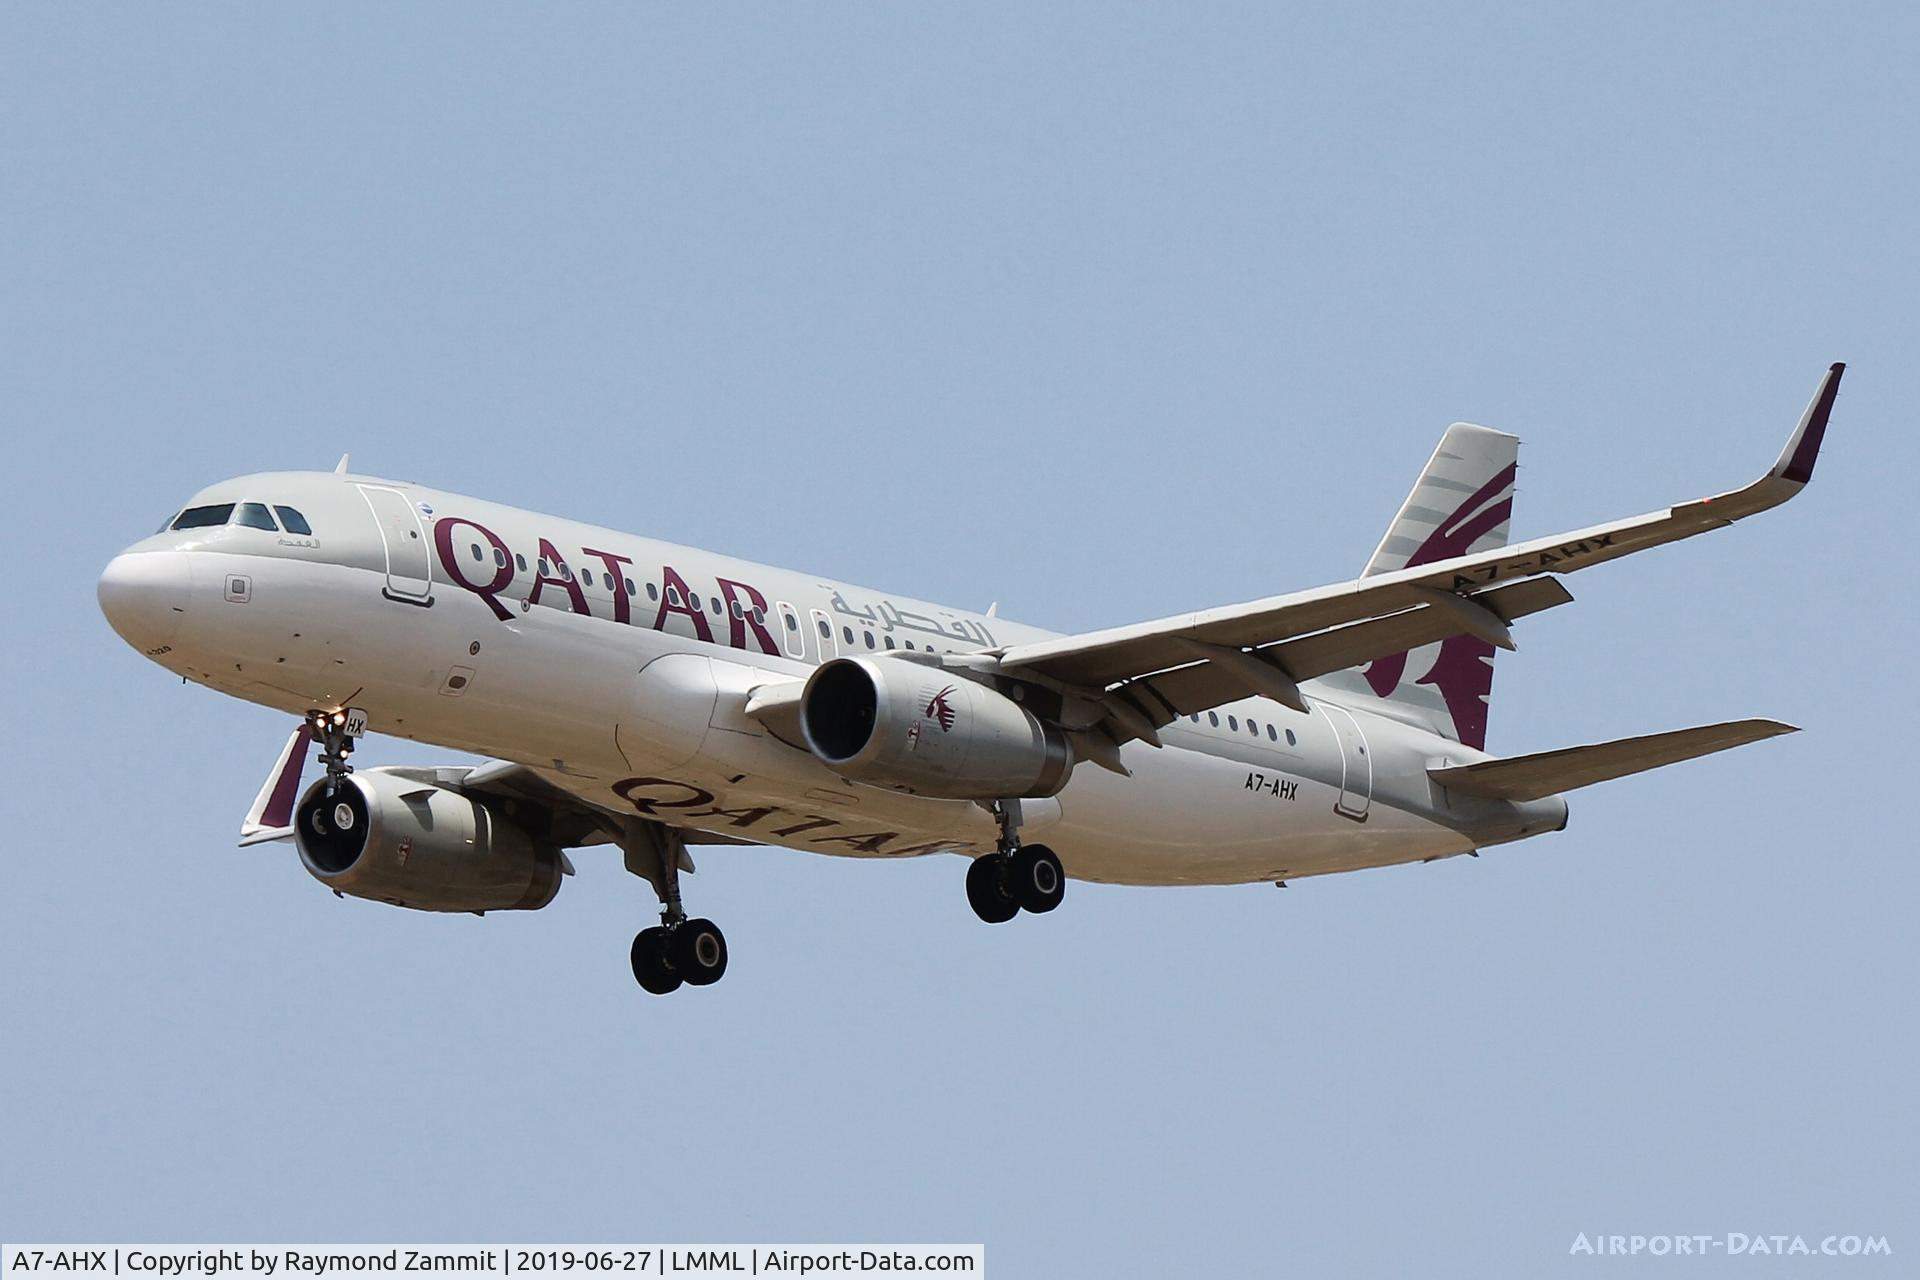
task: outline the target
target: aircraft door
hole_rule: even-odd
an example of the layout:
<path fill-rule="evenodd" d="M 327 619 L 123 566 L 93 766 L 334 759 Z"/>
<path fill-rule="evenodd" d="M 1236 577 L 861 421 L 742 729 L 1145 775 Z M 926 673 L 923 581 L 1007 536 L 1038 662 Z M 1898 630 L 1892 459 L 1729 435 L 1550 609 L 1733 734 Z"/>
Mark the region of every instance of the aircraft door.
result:
<path fill-rule="evenodd" d="M 1356 720 L 1349 711 L 1324 702 L 1316 702 L 1316 707 L 1327 719 L 1339 744 L 1342 767 L 1342 787 L 1335 805 L 1336 812 L 1359 821 L 1364 821 L 1370 807 L 1372 767 L 1365 737 Z"/>
<path fill-rule="evenodd" d="M 430 552 L 420 515 L 404 493 L 389 487 L 361 484 L 358 488 L 373 514 L 384 544 L 386 561 L 386 585 L 384 593 L 390 598 L 416 604 L 430 604 L 431 584 Z"/>

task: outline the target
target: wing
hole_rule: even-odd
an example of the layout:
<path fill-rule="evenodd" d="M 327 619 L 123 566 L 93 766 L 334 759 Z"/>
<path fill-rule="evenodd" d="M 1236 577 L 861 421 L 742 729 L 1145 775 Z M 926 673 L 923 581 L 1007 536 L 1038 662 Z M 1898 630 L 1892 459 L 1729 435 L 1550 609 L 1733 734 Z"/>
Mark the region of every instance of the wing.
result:
<path fill-rule="evenodd" d="M 621 841 L 632 812 L 624 814 L 600 801 L 594 788 L 565 774 L 494 759 L 476 766 L 383 766 L 381 771 L 418 783 L 438 786 L 477 798 L 510 801 L 533 810 L 528 824 L 565 849 Z M 292 816 L 300 794 L 300 781 L 312 735 L 305 722 L 291 734 L 242 822 L 240 847 L 293 839 Z M 756 844 L 687 828 L 681 832 L 689 844 Z"/>
<path fill-rule="evenodd" d="M 1303 707 L 1297 682 L 1457 634 L 1473 634 L 1511 649 L 1509 622 L 1572 598 L 1553 577 L 1632 553 L 1694 536 L 1782 504 L 1809 482 L 1845 366 L 1832 365 L 1772 469 L 1743 488 L 1649 514 L 1316 589 L 1123 627 L 988 651 L 988 671 L 1047 683 L 1096 703 L 1107 718 L 1101 727 L 1119 742 L 1135 736 L 1158 742 L 1155 730 L 1174 718 L 1255 693 Z"/>
<path fill-rule="evenodd" d="M 598 799 L 599 787 L 566 774 L 493 759 L 477 766 L 436 767 L 432 768 L 386 767 L 385 772 L 440 786 L 477 798 L 510 799 L 545 810 L 550 817 L 546 830 L 554 843 L 570 848 L 619 842 L 626 823 L 635 816 L 630 809 L 624 813 Z M 759 842 L 724 837 L 692 828 L 678 828 L 687 843 L 752 845 Z M 674 825 L 654 818 L 657 825 Z"/>

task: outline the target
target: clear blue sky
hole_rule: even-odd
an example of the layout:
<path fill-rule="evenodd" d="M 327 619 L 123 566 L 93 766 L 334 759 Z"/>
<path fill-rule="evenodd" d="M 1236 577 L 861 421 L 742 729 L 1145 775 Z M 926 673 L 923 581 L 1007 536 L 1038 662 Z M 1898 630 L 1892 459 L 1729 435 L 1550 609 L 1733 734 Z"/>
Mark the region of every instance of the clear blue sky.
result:
<path fill-rule="evenodd" d="M 7 435 L 4 850 L 0 868 L 0 1238 L 984 1240 L 995 1276 L 1630 1274 L 1629 1263 L 1566 1258 L 1575 1232 L 1875 1232 L 1918 1254 L 1912 822 L 1915 427 L 1916 18 L 1910 6 L 210 6 L 9 5 L 0 21 L 0 419 Z M 1575 605 L 1527 622 L 1496 676 L 1490 746 L 1515 752 L 1758 713 L 1805 725 L 1804 734 L 1578 795 L 1570 831 L 1471 859 L 1265 888 L 1146 890 L 1075 885 L 1062 912 L 989 930 L 967 911 L 958 859 L 867 865 L 763 848 L 708 851 L 687 889 L 733 944 L 724 984 L 660 1001 L 636 990 L 624 957 L 653 900 L 602 850 L 543 913 L 438 919 L 330 896 L 280 847 L 234 849 L 236 824 L 289 726 L 277 715 L 173 681 L 111 634 L 92 599 L 99 567 L 207 481 L 259 469 L 355 466 L 1077 630 L 1308 586 L 1356 573 L 1445 423 L 1476 419 L 1523 436 L 1519 537 L 1656 508 L 1756 475 L 1833 359 L 1852 364 L 1817 482 L 1801 500 L 1750 525 L 1574 577 Z M 444 756 L 375 739 L 364 763 Z"/>

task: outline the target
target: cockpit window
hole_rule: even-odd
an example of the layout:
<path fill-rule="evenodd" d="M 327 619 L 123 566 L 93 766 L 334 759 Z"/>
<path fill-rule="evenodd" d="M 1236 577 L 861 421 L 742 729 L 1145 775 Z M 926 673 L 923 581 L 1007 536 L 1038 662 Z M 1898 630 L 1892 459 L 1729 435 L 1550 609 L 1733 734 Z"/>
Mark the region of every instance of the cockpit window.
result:
<path fill-rule="evenodd" d="M 163 533 L 170 530 L 173 526 L 176 515 L 169 515 L 160 525 L 156 533 Z"/>
<path fill-rule="evenodd" d="M 173 522 L 171 528 L 177 530 L 214 527 L 227 524 L 234 511 L 235 504 L 227 503 L 185 509 Z"/>
<path fill-rule="evenodd" d="M 312 536 L 311 527 L 301 513 L 289 506 L 275 506 L 275 510 L 286 532 L 300 536 Z"/>
<path fill-rule="evenodd" d="M 246 527 L 268 531 L 279 532 L 279 527 L 274 521 L 265 504 L 254 502 L 240 504 L 235 523 Z"/>

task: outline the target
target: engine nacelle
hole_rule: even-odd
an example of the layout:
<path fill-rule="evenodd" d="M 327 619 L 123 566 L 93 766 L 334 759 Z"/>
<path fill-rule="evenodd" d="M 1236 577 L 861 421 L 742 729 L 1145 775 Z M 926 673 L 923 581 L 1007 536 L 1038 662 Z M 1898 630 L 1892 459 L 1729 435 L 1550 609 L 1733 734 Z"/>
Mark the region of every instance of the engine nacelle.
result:
<path fill-rule="evenodd" d="M 801 729 L 811 752 L 845 778 L 943 798 L 992 800 L 1055 795 L 1066 783 L 1075 760 L 1065 734 L 1041 721 L 1014 700 L 981 683 L 901 659 L 862 658 L 832 660 L 814 670 L 801 697 Z"/>
<path fill-rule="evenodd" d="M 339 892 L 419 910 L 471 912 L 541 908 L 555 897 L 562 872 L 559 850 L 543 844 L 485 804 L 448 789 L 375 770 L 350 775 L 329 795 L 324 777 L 308 788 L 295 813 L 295 838 L 303 865 L 316 879 Z"/>

